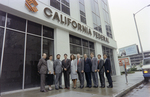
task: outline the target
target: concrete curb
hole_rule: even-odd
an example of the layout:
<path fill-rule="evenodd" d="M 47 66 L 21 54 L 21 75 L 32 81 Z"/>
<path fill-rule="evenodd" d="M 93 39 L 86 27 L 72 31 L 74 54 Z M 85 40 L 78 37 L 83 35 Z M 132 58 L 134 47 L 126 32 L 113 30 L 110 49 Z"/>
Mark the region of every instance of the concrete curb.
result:
<path fill-rule="evenodd" d="M 113 94 L 113 97 L 122 97 L 123 96 L 132 90 L 136 87 L 143 83 L 145 81 L 143 80 L 139 82 L 128 87 L 129 88 L 124 89 L 118 93 L 117 94 Z"/>

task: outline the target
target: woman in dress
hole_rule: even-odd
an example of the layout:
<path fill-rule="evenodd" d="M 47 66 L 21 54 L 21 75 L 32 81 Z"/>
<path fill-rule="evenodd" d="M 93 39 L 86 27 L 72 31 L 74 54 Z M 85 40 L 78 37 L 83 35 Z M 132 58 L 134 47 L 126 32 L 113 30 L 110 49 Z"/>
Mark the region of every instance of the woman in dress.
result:
<path fill-rule="evenodd" d="M 77 75 L 77 60 L 76 60 L 74 55 L 73 54 L 70 56 L 71 66 L 71 78 L 73 82 L 73 86 L 74 84 L 73 88 L 76 89 Z"/>
<path fill-rule="evenodd" d="M 49 57 L 49 60 L 47 60 L 48 73 L 47 80 L 48 82 L 47 83 L 49 86 L 48 90 L 52 91 L 50 90 L 52 90 L 51 85 L 53 85 L 54 77 L 53 63 L 52 58 L 53 60 L 53 56 L 51 54 Z"/>

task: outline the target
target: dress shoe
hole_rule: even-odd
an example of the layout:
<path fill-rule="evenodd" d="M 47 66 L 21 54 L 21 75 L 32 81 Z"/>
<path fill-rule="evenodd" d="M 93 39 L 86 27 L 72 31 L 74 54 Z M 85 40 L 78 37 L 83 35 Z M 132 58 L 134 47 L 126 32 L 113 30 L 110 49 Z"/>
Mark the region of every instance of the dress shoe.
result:
<path fill-rule="evenodd" d="M 74 86 L 73 89 L 76 89 L 76 86 Z"/>
<path fill-rule="evenodd" d="M 113 86 L 107 86 L 107 88 L 113 88 Z"/>
<path fill-rule="evenodd" d="M 40 90 L 40 92 L 48 92 L 45 90 Z"/>
<path fill-rule="evenodd" d="M 82 90 L 83 87 L 84 86 L 80 87 Z"/>
<path fill-rule="evenodd" d="M 91 86 L 88 87 L 91 88 Z"/>
<path fill-rule="evenodd" d="M 94 88 L 98 88 L 98 86 L 94 86 Z"/>
<path fill-rule="evenodd" d="M 59 87 L 59 89 L 64 89 L 61 87 Z"/>
<path fill-rule="evenodd" d="M 56 88 L 54 89 L 58 90 L 60 89 Z"/>
<path fill-rule="evenodd" d="M 105 88 L 105 86 L 100 86 L 100 88 Z"/>
<path fill-rule="evenodd" d="M 84 87 L 87 88 L 89 88 L 89 86 Z"/>

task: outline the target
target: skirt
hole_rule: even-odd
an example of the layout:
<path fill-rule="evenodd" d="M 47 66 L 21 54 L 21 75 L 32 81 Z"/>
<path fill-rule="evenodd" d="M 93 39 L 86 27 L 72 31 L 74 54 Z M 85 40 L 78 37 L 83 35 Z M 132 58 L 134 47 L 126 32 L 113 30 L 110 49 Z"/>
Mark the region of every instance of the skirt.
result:
<path fill-rule="evenodd" d="M 47 85 L 53 85 L 54 83 L 54 75 L 52 74 L 47 74 Z"/>

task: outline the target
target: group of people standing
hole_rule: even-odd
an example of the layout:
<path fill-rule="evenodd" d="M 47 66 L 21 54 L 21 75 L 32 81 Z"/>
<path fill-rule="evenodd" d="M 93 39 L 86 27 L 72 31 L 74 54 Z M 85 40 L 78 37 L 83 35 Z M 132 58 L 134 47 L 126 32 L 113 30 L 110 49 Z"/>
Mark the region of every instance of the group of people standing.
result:
<path fill-rule="evenodd" d="M 108 85 L 107 88 L 113 88 L 112 80 L 111 75 L 111 63 L 106 54 L 102 55 L 104 60 L 101 59 L 101 55 L 99 54 L 98 53 L 97 57 L 98 58 L 94 57 L 94 53 L 91 53 L 90 56 L 92 58 L 88 58 L 86 53 L 85 55 L 84 53 L 84 58 L 81 58 L 79 53 L 78 55 L 77 53 L 77 58 L 72 54 L 70 57 L 70 59 L 67 58 L 67 54 L 64 54 L 64 60 L 61 61 L 60 59 L 61 55 L 59 54 L 56 55 L 56 59 L 53 63 L 53 56 L 51 55 L 49 56 L 49 60 L 45 60 L 47 56 L 44 52 L 42 56 L 43 57 L 39 60 L 38 67 L 38 72 L 40 73 L 41 77 L 41 84 L 40 91 L 43 92 L 47 92 L 45 88 L 45 84 L 46 74 L 47 76 L 47 83 L 49 86 L 48 90 L 50 90 L 51 92 L 52 88 L 51 85 L 53 85 L 54 79 L 54 74 L 55 76 L 55 88 L 56 90 L 63 89 L 62 86 L 62 73 L 64 73 L 64 77 L 65 89 L 70 89 L 70 75 L 73 82 L 73 88 L 76 89 L 77 78 L 78 80 L 79 78 L 80 84 L 79 88 L 84 88 L 84 73 L 85 75 L 86 83 L 86 87 L 91 89 L 92 85 L 92 81 L 93 79 L 94 86 L 93 86 L 94 88 L 98 88 L 99 84 L 98 79 L 98 75 L 99 74 L 100 81 L 101 85 L 100 88 L 105 88 L 105 84 L 104 71 L 105 73 L 109 83 L 109 87 Z M 97 71 L 98 73 L 97 75 Z"/>

